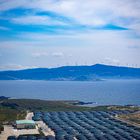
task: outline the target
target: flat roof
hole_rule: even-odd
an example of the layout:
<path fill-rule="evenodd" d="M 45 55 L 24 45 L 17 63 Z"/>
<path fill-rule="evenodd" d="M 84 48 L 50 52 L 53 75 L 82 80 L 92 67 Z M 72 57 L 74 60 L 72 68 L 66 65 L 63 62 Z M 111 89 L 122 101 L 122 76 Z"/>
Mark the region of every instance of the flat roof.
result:
<path fill-rule="evenodd" d="M 34 124 L 36 123 L 32 120 L 16 120 L 16 124 Z"/>

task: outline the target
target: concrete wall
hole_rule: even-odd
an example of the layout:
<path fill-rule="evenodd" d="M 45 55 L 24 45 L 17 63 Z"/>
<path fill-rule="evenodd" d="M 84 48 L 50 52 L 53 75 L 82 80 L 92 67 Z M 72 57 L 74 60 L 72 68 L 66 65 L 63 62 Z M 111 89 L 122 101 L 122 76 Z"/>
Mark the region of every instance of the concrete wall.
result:
<path fill-rule="evenodd" d="M 16 127 L 18 129 L 35 129 L 35 124 L 17 124 Z"/>

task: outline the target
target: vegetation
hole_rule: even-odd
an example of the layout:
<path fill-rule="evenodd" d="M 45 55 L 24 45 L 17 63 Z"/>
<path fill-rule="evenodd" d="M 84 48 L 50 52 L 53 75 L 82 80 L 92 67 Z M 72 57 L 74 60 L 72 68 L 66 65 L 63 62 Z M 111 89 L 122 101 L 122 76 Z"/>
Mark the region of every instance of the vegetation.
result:
<path fill-rule="evenodd" d="M 4 97 L 0 99 L 0 124 L 11 122 L 17 119 L 21 119 L 25 118 L 26 114 L 26 110 L 25 109 L 21 110 L 17 106 L 15 103 L 12 103 L 8 102 L 10 103 L 6 102 L 11 100 L 5 97 L 4 99 Z"/>
<path fill-rule="evenodd" d="M 115 106 L 108 106 L 107 108 L 110 110 L 128 110 L 132 111 L 130 110 L 135 111 L 140 111 L 140 107 L 138 106 L 133 106 L 129 105 L 125 106 L 117 106 L 113 105 Z"/>
<path fill-rule="evenodd" d="M 22 111 L 14 109 L 13 109 L 6 107 L 2 108 L 4 107 L 0 107 L 0 123 L 7 122 L 11 121 L 9 122 L 16 120 L 17 119 L 21 119 L 25 118 L 26 114 L 26 111 Z"/>
<path fill-rule="evenodd" d="M 90 107 L 80 106 L 73 105 L 73 103 L 76 101 L 52 101 L 46 100 L 30 99 L 7 99 L 9 100 L 5 100 L 0 104 L 2 108 L 11 109 L 9 110 L 13 109 L 13 111 L 28 110 L 34 111 L 39 110 L 52 112 L 50 111 L 82 111 L 99 110 L 107 110 L 107 106 Z"/>
<path fill-rule="evenodd" d="M 0 101 L 0 123 L 5 122 L 9 122 L 13 121 L 17 119 L 24 119 L 26 115 L 27 110 L 34 111 L 38 111 L 36 110 L 43 111 L 50 111 L 48 112 L 57 111 L 90 111 L 94 110 L 98 111 L 100 110 L 104 111 L 111 110 L 128 110 L 139 111 L 140 109 L 140 107 L 134 106 L 101 106 L 93 107 L 77 106 L 73 104 L 73 103 L 78 101 L 49 101 L 45 100 L 31 99 L 4 99 Z"/>
<path fill-rule="evenodd" d="M 135 112 L 137 113 L 127 114 L 123 114 L 118 116 L 119 119 L 126 121 L 131 124 L 137 125 L 140 126 L 140 112 Z"/>
<path fill-rule="evenodd" d="M 24 119 L 26 115 L 26 111 L 29 110 L 33 111 L 36 110 L 54 111 L 78 111 L 91 110 L 91 108 L 87 107 L 83 107 L 75 106 L 65 101 L 47 101 L 43 100 L 27 99 L 4 99 L 0 101 L 0 123 L 4 123 L 11 122 L 17 119 Z"/>
<path fill-rule="evenodd" d="M 4 128 L 2 124 L 0 124 L 0 134 L 3 130 L 4 132 Z"/>
<path fill-rule="evenodd" d="M 40 136 L 45 136 L 41 129 L 40 128 L 38 129 Z"/>

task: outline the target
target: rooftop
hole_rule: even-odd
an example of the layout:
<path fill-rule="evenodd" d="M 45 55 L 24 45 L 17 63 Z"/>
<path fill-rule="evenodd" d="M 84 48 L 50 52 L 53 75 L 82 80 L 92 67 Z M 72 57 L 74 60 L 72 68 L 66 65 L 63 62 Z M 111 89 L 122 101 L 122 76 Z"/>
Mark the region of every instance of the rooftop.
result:
<path fill-rule="evenodd" d="M 36 123 L 32 120 L 16 120 L 16 124 L 34 124 Z"/>

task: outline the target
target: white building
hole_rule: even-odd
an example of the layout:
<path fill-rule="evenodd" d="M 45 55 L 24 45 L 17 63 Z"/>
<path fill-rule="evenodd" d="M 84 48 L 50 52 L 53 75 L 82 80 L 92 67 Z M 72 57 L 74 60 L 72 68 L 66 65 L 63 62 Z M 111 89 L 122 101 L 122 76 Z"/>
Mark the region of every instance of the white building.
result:
<path fill-rule="evenodd" d="M 34 121 L 32 120 L 17 120 L 16 123 L 16 128 L 19 129 L 35 129 L 36 126 Z"/>

